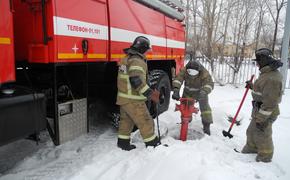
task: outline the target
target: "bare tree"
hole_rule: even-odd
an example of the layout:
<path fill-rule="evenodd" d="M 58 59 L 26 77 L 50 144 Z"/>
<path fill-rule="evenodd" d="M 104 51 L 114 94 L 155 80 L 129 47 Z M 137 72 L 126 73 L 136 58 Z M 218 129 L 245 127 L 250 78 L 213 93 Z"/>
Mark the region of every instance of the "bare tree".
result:
<path fill-rule="evenodd" d="M 237 1 L 227 1 L 227 3 L 226 10 L 227 8 L 226 14 L 223 33 L 223 39 L 221 48 L 220 53 L 221 51 L 221 62 L 225 61 L 224 60 L 224 51 L 227 39 L 228 28 L 229 22 L 231 15 L 232 9 L 233 11 L 232 7 L 236 5 Z"/>
<path fill-rule="evenodd" d="M 272 35 L 271 30 L 270 32 L 272 26 L 266 23 L 264 23 L 261 31 L 261 43 L 262 43 L 264 47 L 271 49 L 272 45 Z"/>
<path fill-rule="evenodd" d="M 255 50 L 257 50 L 259 46 L 261 30 L 263 25 L 264 18 L 266 11 L 266 1 L 269 1 L 267 0 L 256 0 L 256 3 L 258 7 L 258 12 L 257 10 L 258 18 L 257 25 L 255 31 L 255 40 L 254 38 L 255 44 Z"/>
<path fill-rule="evenodd" d="M 285 0 L 275 0 L 275 10 L 276 12 L 273 11 L 271 7 L 271 3 L 270 5 L 269 1 L 266 1 L 266 4 L 268 8 L 270 14 L 272 18 L 274 23 L 275 23 L 275 27 L 274 31 L 272 44 L 272 48 L 271 48 L 274 53 L 276 41 L 277 40 L 277 36 L 279 21 L 280 13 L 282 9 L 285 5 L 288 2 Z"/>
<path fill-rule="evenodd" d="M 190 3 L 189 5 L 190 1 L 191 0 L 186 0 L 186 4 L 184 5 L 183 2 L 182 0 L 183 7 L 184 6 L 185 6 L 185 11 L 186 13 L 185 18 L 186 30 L 185 28 L 186 36 L 185 46 L 186 48 L 188 47 L 189 33 L 189 29 L 190 25 L 189 20 L 189 15 L 190 7 L 189 9 Z"/>
<path fill-rule="evenodd" d="M 246 0 L 245 3 L 245 16 L 243 32 L 243 41 L 241 51 L 240 62 L 238 68 L 239 69 L 241 64 L 244 59 L 245 55 L 245 49 L 247 42 L 248 38 L 248 34 L 250 27 L 254 21 L 255 17 L 255 15 L 254 10 L 256 6 L 255 5 L 252 1 L 253 0 Z"/>
<path fill-rule="evenodd" d="M 238 5 L 236 9 L 236 21 L 235 25 L 234 38 L 233 45 L 237 46 L 236 47 L 235 49 L 234 62 L 234 67 L 236 67 L 238 63 L 239 51 L 241 36 L 241 32 L 242 28 L 241 28 L 243 23 L 244 17 L 242 17 L 246 14 L 243 14 L 244 6 L 243 7 L 243 2 L 240 2 L 236 5 Z"/>
<path fill-rule="evenodd" d="M 248 48 L 254 48 L 251 50 L 255 50 L 261 46 L 267 47 L 274 50 L 276 42 L 279 37 L 279 17 L 287 0 L 182 0 L 183 4 L 187 6 L 186 17 L 188 45 L 193 58 L 195 58 L 199 52 L 205 57 L 210 64 L 211 71 L 213 72 L 215 68 L 214 56 L 215 57 L 221 56 L 220 62 L 224 62 L 225 53 L 234 60 L 227 63 L 233 69 L 235 76 L 232 82 L 234 81 L 248 52 Z"/>
<path fill-rule="evenodd" d="M 205 29 L 206 35 L 205 39 L 206 39 L 205 55 L 210 62 L 212 71 L 214 70 L 214 66 L 212 56 L 212 48 L 213 36 L 215 21 L 216 12 L 217 4 L 217 0 L 201 0 L 203 13 L 200 14 L 203 22 L 205 23 L 203 24 Z"/>
<path fill-rule="evenodd" d="M 219 29 L 219 25 L 222 11 L 222 7 L 223 7 L 224 0 L 221 0 L 220 4 L 219 5 L 219 10 L 217 14 L 217 19 L 216 17 L 215 23 L 214 34 L 213 41 L 217 42 L 220 38 L 217 38 L 217 34 Z"/>
<path fill-rule="evenodd" d="M 199 43 L 199 39 L 197 35 L 197 10 L 198 6 L 197 4 L 197 0 L 192 0 L 193 10 L 193 37 L 194 35 L 193 39 L 194 37 L 193 48 L 193 56 L 194 60 L 196 58 L 198 43 Z"/>
<path fill-rule="evenodd" d="M 234 38 L 233 45 L 235 45 L 235 48 L 234 63 L 232 64 L 229 63 L 229 65 L 233 70 L 234 74 L 233 76 L 232 83 L 234 83 L 241 66 L 242 63 L 244 59 L 245 54 L 245 50 L 248 38 L 248 33 L 251 25 L 254 21 L 254 13 L 255 4 L 251 1 L 253 0 L 244 0 L 238 2 L 236 8 L 235 21 L 235 25 Z"/>

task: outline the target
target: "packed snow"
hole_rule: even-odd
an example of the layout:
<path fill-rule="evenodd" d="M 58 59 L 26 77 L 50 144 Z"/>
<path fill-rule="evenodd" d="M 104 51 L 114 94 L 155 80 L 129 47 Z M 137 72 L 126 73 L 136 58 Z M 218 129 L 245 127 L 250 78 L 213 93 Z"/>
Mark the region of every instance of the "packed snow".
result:
<path fill-rule="evenodd" d="M 132 142 L 137 145 L 137 149 L 127 152 L 116 147 L 117 131 L 109 125 L 104 124 L 91 128 L 90 133 L 59 146 L 54 146 L 46 133 L 42 133 L 42 142 L 38 146 L 27 140 L 21 140 L 0 148 L 0 180 L 51 180 L 55 179 L 66 180 L 173 180 L 181 179 L 186 180 L 250 180 L 254 179 L 271 180 L 290 180 L 290 135 L 289 131 L 290 125 L 290 115 L 289 108 L 290 89 L 286 90 L 281 105 L 281 114 L 278 120 L 273 124 L 273 139 L 275 147 L 275 151 L 272 163 L 256 163 L 254 154 L 243 154 L 235 152 L 235 148 L 240 150 L 246 142 L 246 129 L 249 123 L 251 107 L 251 97 L 249 93 L 238 118 L 242 120 L 240 126 L 234 126 L 231 133 L 235 136 L 231 139 L 222 136 L 222 130 L 228 130 L 230 124 L 227 120 L 227 116 L 234 115 L 245 90 L 242 86 L 238 88 L 228 85 L 226 86 L 216 86 L 214 90 L 210 95 L 210 103 L 213 111 L 214 123 L 211 127 L 212 136 L 203 135 L 200 114 L 194 116 L 189 129 L 187 142 L 178 141 L 180 130 L 180 113 L 174 111 L 176 101 L 172 100 L 168 111 L 159 116 L 161 132 L 169 130 L 167 135 L 162 139 L 162 143 L 170 145 L 169 147 L 161 146 L 146 149 L 138 131 L 132 134 Z"/>

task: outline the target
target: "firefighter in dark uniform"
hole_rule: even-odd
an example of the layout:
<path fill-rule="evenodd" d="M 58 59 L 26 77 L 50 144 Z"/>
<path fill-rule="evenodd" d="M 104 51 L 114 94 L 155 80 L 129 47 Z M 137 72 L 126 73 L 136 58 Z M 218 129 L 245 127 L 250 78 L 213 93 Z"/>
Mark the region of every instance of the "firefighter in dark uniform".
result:
<path fill-rule="evenodd" d="M 195 61 L 190 61 L 185 67 L 181 69 L 179 73 L 173 82 L 173 90 L 174 92 L 172 96 L 173 99 L 178 100 L 180 99 L 179 91 L 181 86 L 182 86 L 183 82 L 185 83 L 182 97 L 187 98 L 192 98 L 198 101 L 201 112 L 201 116 L 202 120 L 203 128 L 204 133 L 210 135 L 210 126 L 213 122 L 212 118 L 212 114 L 210 106 L 208 102 L 208 94 L 213 90 L 214 86 L 213 80 L 212 79 L 209 73 L 199 62 Z"/>
<path fill-rule="evenodd" d="M 256 60 L 260 70 L 260 75 L 254 83 L 246 82 L 248 86 L 252 89 L 253 105 L 252 114 L 252 118 L 247 130 L 247 142 L 243 149 L 242 148 L 242 153 L 257 153 L 256 160 L 258 162 L 271 162 L 273 156 L 274 148 L 272 138 L 272 124 L 277 118 L 280 113 L 278 104 L 281 102 L 282 92 L 282 76 L 278 69 L 283 63 L 273 58 L 273 55 L 270 49 L 265 48 L 261 48 L 255 52 Z"/>
<path fill-rule="evenodd" d="M 159 92 L 150 88 L 147 84 L 147 76 L 148 72 L 147 67 L 145 56 L 144 54 L 150 49 L 150 41 L 145 37 L 139 35 L 134 41 L 130 48 L 123 49 L 127 56 L 119 62 L 119 68 L 117 82 L 118 89 L 117 100 L 116 104 L 120 106 L 120 121 L 118 133 L 118 139 L 117 146 L 122 149 L 128 151 L 136 148 L 136 146 L 130 143 L 130 135 L 135 124 L 137 126 L 144 141 L 146 146 L 151 146 L 155 147 L 161 144 L 159 138 L 155 135 L 154 128 L 154 122 L 146 106 L 145 101 L 147 100 L 151 100 L 156 103 L 160 102 L 159 101 Z"/>

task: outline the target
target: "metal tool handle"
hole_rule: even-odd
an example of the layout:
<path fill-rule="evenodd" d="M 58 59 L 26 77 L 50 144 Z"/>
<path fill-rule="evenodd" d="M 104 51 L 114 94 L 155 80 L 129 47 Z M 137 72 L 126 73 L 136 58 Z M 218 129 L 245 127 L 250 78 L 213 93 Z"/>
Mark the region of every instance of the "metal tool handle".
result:
<path fill-rule="evenodd" d="M 230 127 L 228 132 L 230 132 L 233 126 L 236 121 L 238 115 L 240 111 L 246 97 L 249 90 L 250 86 L 248 86 L 247 85 L 246 90 L 244 94 L 241 102 L 235 115 L 233 119 Z M 253 80 L 255 75 L 252 75 L 250 81 L 251 83 Z"/>

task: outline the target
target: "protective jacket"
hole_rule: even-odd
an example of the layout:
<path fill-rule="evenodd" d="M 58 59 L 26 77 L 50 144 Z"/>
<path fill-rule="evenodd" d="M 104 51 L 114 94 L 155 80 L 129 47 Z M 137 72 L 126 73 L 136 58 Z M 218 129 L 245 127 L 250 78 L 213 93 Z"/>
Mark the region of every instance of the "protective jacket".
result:
<path fill-rule="evenodd" d="M 176 78 L 173 82 L 173 87 L 179 90 L 184 81 L 185 83 L 184 88 L 183 97 L 189 97 L 198 98 L 200 91 L 204 91 L 208 94 L 213 90 L 214 86 L 213 80 L 212 79 L 208 71 L 203 67 L 202 67 L 197 76 L 190 76 L 187 72 L 185 67 L 183 68 L 182 68 Z"/>
<path fill-rule="evenodd" d="M 203 124 L 206 125 L 213 123 L 212 113 L 211 108 L 208 102 L 208 94 L 213 90 L 214 86 L 213 80 L 212 79 L 209 73 L 204 67 L 200 65 L 199 70 L 199 74 L 194 76 L 188 75 L 186 67 L 182 68 L 176 78 L 173 82 L 173 87 L 179 91 L 184 81 L 184 86 L 183 97 L 186 98 L 192 98 L 198 101 L 199 103 L 201 113 L 202 121 Z"/>
<path fill-rule="evenodd" d="M 145 101 L 151 97 L 152 91 L 147 84 L 147 66 L 144 55 L 137 52 L 131 49 L 128 49 L 126 57 L 120 62 L 119 67 L 117 83 L 118 89 L 117 100 L 116 104 L 120 105 L 120 119 L 118 135 L 118 139 L 121 141 L 126 141 L 128 146 L 130 139 L 130 135 L 135 124 L 137 126 L 144 141 L 147 146 L 154 146 L 158 144 L 159 140 L 154 132 L 154 122 L 146 106 Z M 129 149 L 132 147 L 130 145 Z"/>
<path fill-rule="evenodd" d="M 150 89 L 148 85 L 147 84 L 147 64 L 146 64 L 144 55 L 140 54 L 141 53 L 137 53 L 135 54 L 129 54 L 124 58 L 123 58 L 119 64 L 119 68 L 117 82 L 118 91 L 117 98 L 117 102 L 115 102 L 119 105 L 123 105 L 132 102 L 142 101 L 146 101 L 147 99 L 144 95 L 144 93 Z"/>
<path fill-rule="evenodd" d="M 277 105 L 281 102 L 282 92 L 282 76 L 280 72 L 276 69 L 274 71 L 270 66 L 266 66 L 261 69 L 261 73 L 259 77 L 255 82 L 254 84 L 252 93 L 254 109 L 253 111 L 252 118 L 256 120 L 257 123 L 271 119 L 276 119 L 279 114 L 280 114 L 279 109 L 279 105 Z"/>
<path fill-rule="evenodd" d="M 261 68 L 260 71 L 261 72 L 259 78 L 254 82 L 252 94 L 253 100 L 252 120 L 247 129 L 247 142 L 242 151 L 244 153 L 257 153 L 256 161 L 270 162 L 273 156 L 274 148 L 272 137 L 272 124 L 277 118 L 279 114 L 279 108 L 278 104 L 281 102 L 282 90 L 282 76 L 280 72 L 275 67 L 274 69 L 269 65 Z"/>

